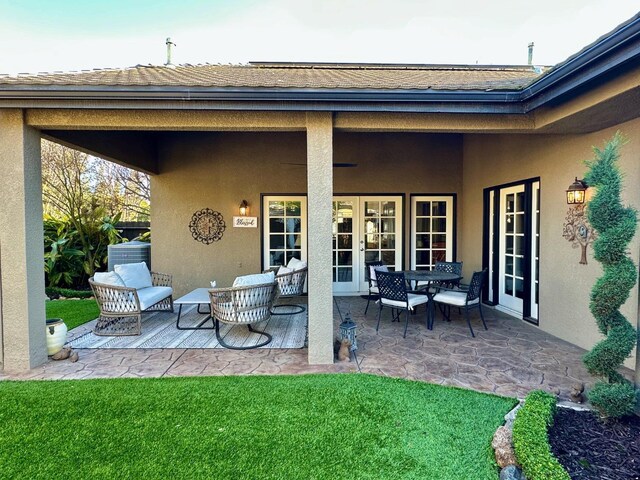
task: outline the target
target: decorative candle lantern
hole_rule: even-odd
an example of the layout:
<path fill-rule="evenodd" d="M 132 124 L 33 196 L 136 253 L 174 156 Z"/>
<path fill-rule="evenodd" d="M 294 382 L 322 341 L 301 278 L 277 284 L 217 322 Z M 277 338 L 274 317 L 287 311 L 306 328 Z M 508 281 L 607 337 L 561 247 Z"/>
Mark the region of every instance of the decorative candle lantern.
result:
<path fill-rule="evenodd" d="M 357 328 L 355 322 L 352 321 L 349 313 L 345 313 L 345 319 L 339 324 L 340 338 L 341 340 L 346 338 L 350 341 L 351 345 L 350 350 L 354 353 L 357 349 L 357 334 L 356 332 Z"/>

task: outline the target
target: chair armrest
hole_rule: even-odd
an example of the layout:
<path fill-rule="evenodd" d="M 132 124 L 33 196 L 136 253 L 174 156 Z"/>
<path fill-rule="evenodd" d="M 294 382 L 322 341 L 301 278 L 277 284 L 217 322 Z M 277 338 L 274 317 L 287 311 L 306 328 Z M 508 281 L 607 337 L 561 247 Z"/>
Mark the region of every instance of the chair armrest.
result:
<path fill-rule="evenodd" d="M 121 286 L 117 286 L 97 283 L 90 279 L 89 282 L 94 294 L 96 300 L 102 313 L 131 313 L 140 312 L 140 304 L 136 288 Z"/>
<path fill-rule="evenodd" d="M 165 286 L 172 287 L 172 275 L 163 273 L 155 272 L 151 272 L 152 282 L 152 286 Z"/>

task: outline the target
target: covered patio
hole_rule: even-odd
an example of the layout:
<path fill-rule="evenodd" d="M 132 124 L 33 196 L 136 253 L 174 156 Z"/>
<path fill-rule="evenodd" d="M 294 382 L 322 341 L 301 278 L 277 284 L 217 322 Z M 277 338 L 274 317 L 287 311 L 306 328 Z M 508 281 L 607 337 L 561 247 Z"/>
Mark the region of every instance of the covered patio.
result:
<path fill-rule="evenodd" d="M 455 386 L 510 396 L 524 397 L 531 389 L 559 390 L 562 399 L 567 399 L 572 385 L 578 382 L 592 384 L 594 380 L 586 371 L 581 359 L 584 350 L 492 308 L 484 308 L 488 330 L 477 329 L 475 338 L 471 338 L 465 320 L 454 312 L 451 322 L 445 322 L 439 313 L 431 331 L 424 324 L 425 313 L 423 308 L 410 318 L 406 339 L 402 337 L 403 325 L 391 321 L 389 311 L 384 309 L 379 330 L 376 334 L 377 304 L 370 308 L 368 314 L 364 316 L 365 300 L 360 296 L 336 297 L 343 316 L 348 312 L 357 325 L 358 350 L 357 355 L 363 372 Z M 80 349 L 80 360 L 76 363 L 51 361 L 26 373 L 0 376 L 4 380 L 113 378 L 118 377 L 147 377 L 286 374 L 357 372 L 356 362 L 337 362 L 331 365 L 308 365 L 307 348 L 295 349 L 263 349 L 240 351 L 221 349 Z M 334 308 L 334 325 L 337 332 L 340 321 L 338 310 Z M 76 337 L 91 326 L 87 324 L 73 331 Z M 472 315 L 474 326 L 479 319 L 476 313 Z M 626 369 L 625 374 L 632 378 L 631 370 Z M 160 313 L 167 316 L 176 314 Z"/>

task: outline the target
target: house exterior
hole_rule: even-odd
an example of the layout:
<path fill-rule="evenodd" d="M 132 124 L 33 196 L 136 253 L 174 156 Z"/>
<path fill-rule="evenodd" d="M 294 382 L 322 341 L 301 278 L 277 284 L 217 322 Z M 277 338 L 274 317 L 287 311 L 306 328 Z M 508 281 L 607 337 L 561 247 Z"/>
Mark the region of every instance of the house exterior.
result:
<path fill-rule="evenodd" d="M 218 285 L 229 285 L 237 275 L 256 272 L 298 256 L 309 263 L 309 363 L 333 362 L 332 295 L 366 293 L 364 261 L 381 259 L 397 269 L 429 268 L 438 260 L 464 261 L 464 278 L 485 267 L 490 273 L 484 301 L 573 344 L 589 349 L 601 337 L 588 309 L 589 290 L 602 270 L 587 249 L 588 264 L 580 264 L 580 251 L 562 236 L 571 208 L 565 201 L 565 189 L 585 172 L 584 161 L 619 129 L 630 141 L 623 149 L 620 164 L 625 176 L 624 201 L 640 209 L 640 16 L 636 16 L 550 70 L 526 66 L 483 66 L 253 63 L 248 65 L 140 66 L 128 69 L 0 77 L 0 249 L 0 368 L 10 372 L 30 369 L 46 360 L 43 298 L 40 139 L 45 138 L 151 173 L 153 248 L 153 270 L 172 273 L 177 296 L 216 279 Z M 233 227 L 241 200 L 247 200 L 256 228 Z M 633 324 L 638 321 L 638 285 L 622 309 Z M 217 220 L 190 227 L 195 215 L 205 209 L 220 213 L 225 229 Z M 636 235 L 629 251 L 637 264 L 640 256 L 640 236 Z M 636 355 L 626 365 L 639 371 Z"/>

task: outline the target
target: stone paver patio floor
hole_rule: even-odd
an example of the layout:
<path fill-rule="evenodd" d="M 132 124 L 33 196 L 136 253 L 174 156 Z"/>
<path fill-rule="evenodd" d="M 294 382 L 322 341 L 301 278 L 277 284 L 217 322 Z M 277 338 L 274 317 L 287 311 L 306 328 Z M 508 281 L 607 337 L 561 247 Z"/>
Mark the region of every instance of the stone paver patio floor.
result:
<path fill-rule="evenodd" d="M 358 327 L 358 357 L 363 372 L 456 386 L 522 398 L 532 389 L 559 390 L 561 398 L 567 399 L 571 385 L 577 382 L 594 383 L 580 360 L 585 350 L 549 335 L 533 326 L 490 308 L 484 308 L 488 331 L 483 330 L 477 312 L 472 312 L 472 323 L 477 338 L 471 337 L 465 320 L 454 311 L 451 322 L 443 321 L 439 313 L 431 331 L 426 328 L 424 307 L 410 317 L 407 337 L 403 339 L 404 315 L 401 323 L 391 322 L 389 309 L 384 309 L 380 329 L 376 334 L 377 305 L 372 304 L 367 315 L 363 314 L 366 301 L 359 297 L 338 297 L 342 314 L 349 312 Z M 0 379 L 73 379 L 96 378 L 199 376 L 261 374 L 289 374 L 345 372 L 357 371 L 354 361 L 327 365 L 308 365 L 306 349 L 262 349 L 243 351 L 219 349 L 79 349 L 80 360 L 74 364 L 68 361 L 51 361 L 28 372 L 14 375 L 0 372 Z M 334 307 L 335 334 L 340 320 L 338 312 Z"/>

